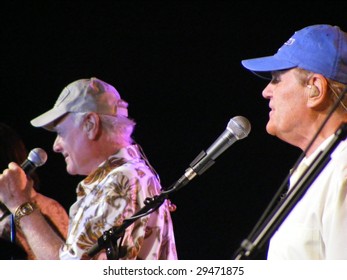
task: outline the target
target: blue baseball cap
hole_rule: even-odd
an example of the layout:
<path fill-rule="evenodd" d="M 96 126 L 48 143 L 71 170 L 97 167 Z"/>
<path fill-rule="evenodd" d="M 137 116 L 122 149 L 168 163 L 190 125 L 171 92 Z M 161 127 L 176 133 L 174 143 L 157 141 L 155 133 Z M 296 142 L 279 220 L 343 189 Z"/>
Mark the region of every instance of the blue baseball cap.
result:
<path fill-rule="evenodd" d="M 337 26 L 333 26 L 325 24 L 319 24 L 306 27 L 294 33 L 292 37 L 279 49 L 275 55 L 257 58 L 242 60 L 242 65 L 247 69 L 264 78 L 267 76 L 257 72 L 269 72 L 289 69 L 297 67 L 316 73 L 322 74 L 324 76 L 340 83 L 347 84 L 347 33 L 343 31 Z"/>

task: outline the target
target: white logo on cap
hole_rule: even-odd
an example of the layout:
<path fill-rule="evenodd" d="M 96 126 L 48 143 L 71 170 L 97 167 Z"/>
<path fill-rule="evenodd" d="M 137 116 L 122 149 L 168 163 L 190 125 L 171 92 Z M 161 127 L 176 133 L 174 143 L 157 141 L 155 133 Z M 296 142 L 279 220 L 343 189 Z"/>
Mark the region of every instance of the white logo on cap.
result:
<path fill-rule="evenodd" d="M 286 42 L 284 44 L 289 46 L 293 44 L 295 41 L 295 39 L 293 38 L 291 38 Z"/>

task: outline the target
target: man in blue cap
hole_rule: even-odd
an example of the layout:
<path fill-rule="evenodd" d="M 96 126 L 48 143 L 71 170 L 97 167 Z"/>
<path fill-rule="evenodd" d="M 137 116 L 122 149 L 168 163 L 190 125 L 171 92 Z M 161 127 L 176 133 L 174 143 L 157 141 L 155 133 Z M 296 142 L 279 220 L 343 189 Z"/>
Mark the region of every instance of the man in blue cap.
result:
<path fill-rule="evenodd" d="M 271 80 L 262 93 L 263 97 L 269 101 L 269 120 L 266 126 L 267 132 L 294 146 L 298 147 L 304 151 L 303 158 L 293 170 L 290 179 L 289 192 L 293 191 L 299 178 L 315 159 L 317 155 L 327 147 L 334 137 L 335 133 L 343 123 L 347 123 L 347 98 L 346 94 L 347 84 L 347 34 L 338 27 L 326 24 L 319 24 L 306 27 L 294 33 L 292 37 L 272 56 L 243 60 L 242 65 L 255 74 L 262 77 L 270 77 Z M 328 163 L 315 179 L 305 194 L 286 218 L 271 238 L 267 258 L 270 259 L 347 259 L 347 141 L 344 140 L 335 148 Z"/>

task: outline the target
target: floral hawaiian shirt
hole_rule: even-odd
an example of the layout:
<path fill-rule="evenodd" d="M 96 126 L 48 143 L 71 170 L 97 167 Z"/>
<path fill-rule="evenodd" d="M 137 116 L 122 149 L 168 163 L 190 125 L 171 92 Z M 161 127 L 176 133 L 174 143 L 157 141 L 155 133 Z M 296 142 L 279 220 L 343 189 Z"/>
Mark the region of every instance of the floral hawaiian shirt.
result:
<path fill-rule="evenodd" d="M 124 219 L 129 218 L 145 206 L 144 202 L 146 198 L 150 198 L 160 194 L 161 186 L 158 178 L 137 145 L 131 145 L 120 150 L 115 154 L 111 156 L 77 186 L 77 201 L 71 206 L 69 214 L 70 220 L 68 235 L 65 245 L 60 250 L 60 259 L 79 259 L 86 258 L 88 250 L 97 243 L 98 239 L 106 231 L 123 223 Z M 118 258 L 123 260 L 128 259 L 146 259 L 150 260 L 163 259 L 177 259 L 175 240 L 168 202 L 165 202 L 155 211 L 138 219 L 127 228 L 122 239 L 117 241 L 121 245 Z"/>

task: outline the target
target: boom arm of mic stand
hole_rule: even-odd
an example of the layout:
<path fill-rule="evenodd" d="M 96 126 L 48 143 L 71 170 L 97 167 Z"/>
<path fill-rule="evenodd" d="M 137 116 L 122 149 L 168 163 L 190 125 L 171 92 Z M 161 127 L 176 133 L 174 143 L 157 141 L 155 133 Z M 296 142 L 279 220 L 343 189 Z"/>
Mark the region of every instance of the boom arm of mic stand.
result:
<path fill-rule="evenodd" d="M 123 221 L 122 225 L 110 229 L 104 232 L 102 236 L 98 238 L 97 242 L 89 249 L 87 253 L 89 257 L 93 257 L 99 252 L 103 249 L 106 249 L 107 259 L 118 259 L 119 252 L 118 252 L 116 243 L 118 239 L 124 236 L 125 230 L 139 218 L 152 212 L 161 206 L 170 193 L 177 191 L 190 182 L 196 175 L 200 175 L 204 172 L 210 167 L 214 164 L 214 160 L 206 156 L 206 152 L 202 151 L 197 157 L 190 165 L 183 176 L 172 185 L 171 185 L 169 189 L 165 191 L 162 191 L 160 195 L 145 199 L 145 206 L 136 213 L 131 217 Z"/>
<path fill-rule="evenodd" d="M 142 208 L 130 218 L 124 220 L 124 222 L 118 227 L 114 227 L 104 232 L 102 236 L 98 238 L 97 243 L 90 248 L 87 253 L 90 258 L 94 256 L 103 249 L 106 249 L 107 259 L 117 259 L 119 253 L 115 244 L 116 244 L 117 240 L 123 236 L 126 229 L 132 224 L 139 218 L 145 215 L 149 212 L 151 212 L 160 207 L 170 193 L 176 191 L 188 183 L 192 177 L 190 174 L 191 172 L 187 170 L 184 176 L 183 176 L 166 191 L 163 192 L 159 195 L 152 198 L 147 198 L 145 202 L 145 206 Z"/>
<path fill-rule="evenodd" d="M 141 217 L 145 214 L 153 209 L 158 209 L 168 196 L 166 194 L 162 194 L 154 197 L 150 200 L 148 199 L 146 200 L 147 204 L 131 217 L 129 219 L 125 219 L 123 223 L 119 227 L 114 227 L 104 232 L 102 236 L 98 238 L 98 242 L 88 250 L 87 254 L 91 257 L 95 256 L 97 253 L 103 249 L 106 249 L 106 252 L 108 259 L 117 259 L 118 252 L 115 248 L 113 244 L 116 244 L 116 241 L 123 236 L 126 229 L 137 220 L 137 218 Z"/>
<path fill-rule="evenodd" d="M 265 243 L 279 227 L 298 202 L 304 195 L 313 182 L 330 160 L 330 156 L 340 142 L 341 141 L 347 138 L 347 123 L 343 123 L 337 131 L 336 130 L 335 136 L 326 149 L 319 154 L 301 177 L 283 201 L 270 217 L 261 230 L 259 230 L 256 237 L 250 237 L 242 242 L 235 259 L 239 260 L 245 256 L 249 257 L 254 250 L 262 247 Z"/>

